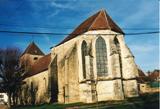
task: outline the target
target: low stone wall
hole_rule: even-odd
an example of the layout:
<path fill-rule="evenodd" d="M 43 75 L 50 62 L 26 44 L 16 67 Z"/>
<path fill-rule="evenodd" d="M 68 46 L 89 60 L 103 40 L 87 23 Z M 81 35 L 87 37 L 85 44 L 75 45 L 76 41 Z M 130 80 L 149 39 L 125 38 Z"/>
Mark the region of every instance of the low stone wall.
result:
<path fill-rule="evenodd" d="M 158 87 L 149 87 L 151 86 L 146 83 L 141 84 L 143 83 L 139 84 L 139 87 L 140 93 L 151 93 L 160 92 L 160 88 Z"/>

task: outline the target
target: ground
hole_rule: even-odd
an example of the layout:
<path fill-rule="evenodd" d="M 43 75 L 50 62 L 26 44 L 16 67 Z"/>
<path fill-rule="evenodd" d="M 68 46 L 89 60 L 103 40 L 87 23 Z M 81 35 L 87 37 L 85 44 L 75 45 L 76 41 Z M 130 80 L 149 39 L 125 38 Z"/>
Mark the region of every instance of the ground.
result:
<path fill-rule="evenodd" d="M 113 101 L 103 102 L 92 104 L 75 103 L 73 104 L 46 104 L 35 106 L 21 106 L 13 108 L 14 109 L 159 109 L 159 93 L 156 93 L 152 94 L 146 94 L 139 96 L 141 97 L 132 98 L 122 101 Z"/>
<path fill-rule="evenodd" d="M 4 105 L 0 104 L 0 109 L 8 109 L 6 105 Z"/>

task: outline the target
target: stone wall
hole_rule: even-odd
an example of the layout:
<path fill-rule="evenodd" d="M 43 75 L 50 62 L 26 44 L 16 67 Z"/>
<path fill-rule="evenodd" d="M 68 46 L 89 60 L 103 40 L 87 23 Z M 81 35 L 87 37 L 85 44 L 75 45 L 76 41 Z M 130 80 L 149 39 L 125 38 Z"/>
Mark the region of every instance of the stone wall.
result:
<path fill-rule="evenodd" d="M 100 101 L 111 100 L 120 100 L 124 99 L 124 94 L 126 98 L 127 97 L 138 96 L 137 82 L 135 79 L 138 75 L 138 71 L 136 65 L 134 61 L 134 57 L 126 45 L 123 38 L 123 35 L 119 35 L 118 33 L 108 30 L 99 30 L 95 31 L 89 31 L 63 44 L 56 47 L 52 48 L 52 56 L 57 55 L 58 75 L 58 101 L 61 102 L 65 103 L 74 102 L 84 102 L 88 103 L 95 102 L 96 100 Z M 105 41 L 107 46 L 108 68 L 108 72 L 107 76 L 102 77 L 98 77 L 97 75 L 96 60 L 96 52 L 95 45 L 96 41 L 99 36 L 101 36 Z M 87 78 L 84 78 L 83 75 L 82 64 L 82 60 L 81 45 L 84 40 L 87 42 L 87 46 L 89 50 L 89 55 L 85 57 L 86 59 Z M 76 99 L 75 100 L 72 94 L 76 93 L 75 96 L 77 95 Z M 119 45 L 115 41 L 115 37 L 117 38 Z M 76 51 L 72 52 L 75 46 L 76 46 Z M 99 35 L 94 35 L 96 34 L 101 34 Z M 75 88 L 77 90 L 74 92 Z M 74 90 L 70 89 L 73 88 Z M 72 99 L 68 98 L 71 97 Z M 74 55 L 77 54 L 76 56 Z M 71 95 L 70 92 L 72 93 Z"/>
<path fill-rule="evenodd" d="M 65 103 L 70 103 L 79 101 L 79 90 L 78 85 L 79 87 L 78 80 L 78 67 L 77 52 L 76 45 L 72 40 L 70 44 L 66 46 L 64 44 L 62 47 L 62 45 L 58 47 L 53 49 L 52 55 L 57 55 L 57 63 L 58 73 L 57 71 L 58 79 L 58 102 Z"/>
<path fill-rule="evenodd" d="M 42 55 L 34 55 L 26 53 L 27 54 L 25 54 L 21 57 L 20 58 L 20 65 L 24 65 L 25 67 L 25 69 L 26 71 L 31 68 L 32 65 L 38 60 L 42 57 L 44 56 Z"/>
<path fill-rule="evenodd" d="M 76 45 L 72 50 L 68 57 L 66 55 L 65 66 L 66 71 L 65 74 L 65 87 L 64 85 L 65 89 L 65 103 L 70 103 L 74 102 L 79 101 L 79 87 L 78 76 L 78 72 L 77 68 L 78 68 L 77 52 Z"/>
<path fill-rule="evenodd" d="M 122 77 L 124 81 L 123 80 L 123 84 L 125 95 L 125 97 L 131 97 L 138 96 L 138 88 L 136 78 L 136 77 L 140 76 L 138 74 L 138 69 L 136 63 L 135 65 L 134 57 L 127 45 L 125 43 L 123 36 L 119 35 L 121 36 L 117 37 L 120 44 L 121 53 L 122 69 Z"/>
<path fill-rule="evenodd" d="M 23 104 L 39 104 L 49 102 L 48 91 L 48 70 L 43 72 L 42 72 L 33 76 L 29 77 L 24 80 L 25 81 L 25 85 L 24 83 L 22 90 L 22 95 L 21 95 L 23 99 Z"/>
<path fill-rule="evenodd" d="M 121 53 L 122 65 L 123 78 L 128 79 L 129 79 L 133 78 L 138 77 L 138 71 L 136 63 L 135 65 L 134 57 L 127 45 L 125 43 L 123 36 L 119 36 L 117 37 L 120 44 Z"/>
<path fill-rule="evenodd" d="M 88 82 L 85 82 L 85 83 L 80 83 L 80 85 L 79 85 L 80 100 L 79 100 L 80 102 L 84 102 L 84 103 L 92 103 L 93 102 L 92 87 L 91 87 L 91 82 L 88 81 Z M 96 96 L 95 97 L 96 97 Z M 96 99 L 96 98 L 95 98 Z"/>
<path fill-rule="evenodd" d="M 139 89 L 141 94 L 147 93 L 151 93 L 160 92 L 160 88 L 158 87 L 152 87 L 146 83 L 139 83 Z"/>
<path fill-rule="evenodd" d="M 134 97 L 138 96 L 138 90 L 137 81 L 135 80 L 124 80 L 123 82 L 124 86 L 123 84 L 124 88 L 124 93 L 125 97 Z"/>
<path fill-rule="evenodd" d="M 58 69 L 57 60 L 57 56 L 56 54 L 53 58 L 52 56 L 52 61 L 49 67 L 49 74 L 48 79 L 49 85 L 48 89 L 50 98 L 50 102 L 57 102 L 58 100 Z"/>

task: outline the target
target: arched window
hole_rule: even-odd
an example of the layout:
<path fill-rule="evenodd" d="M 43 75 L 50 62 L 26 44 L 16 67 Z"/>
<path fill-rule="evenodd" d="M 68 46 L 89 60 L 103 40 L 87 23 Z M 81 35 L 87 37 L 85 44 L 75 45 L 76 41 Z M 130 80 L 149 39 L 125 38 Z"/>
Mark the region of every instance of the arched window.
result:
<path fill-rule="evenodd" d="M 86 41 L 83 41 L 81 46 L 82 60 L 82 64 L 83 74 L 83 78 L 86 79 L 86 68 L 85 63 L 86 65 L 85 58 L 86 54 L 87 56 L 87 45 Z"/>
<path fill-rule="evenodd" d="M 117 38 L 117 36 L 115 36 L 114 40 L 115 46 L 116 44 L 116 48 L 118 52 L 119 54 L 120 52 L 120 46 L 119 42 Z"/>
<path fill-rule="evenodd" d="M 99 37 L 96 41 L 96 59 L 97 71 L 97 75 L 100 76 L 106 76 L 108 72 L 107 65 L 108 64 L 107 59 L 107 50 L 105 40 L 101 37 Z"/>

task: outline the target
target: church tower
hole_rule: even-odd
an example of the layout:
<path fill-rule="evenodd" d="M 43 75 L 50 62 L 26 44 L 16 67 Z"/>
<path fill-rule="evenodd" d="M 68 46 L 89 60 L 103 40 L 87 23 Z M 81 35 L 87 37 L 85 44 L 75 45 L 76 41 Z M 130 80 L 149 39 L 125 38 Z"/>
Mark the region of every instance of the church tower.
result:
<path fill-rule="evenodd" d="M 33 42 L 31 42 L 23 53 L 20 58 L 20 65 L 22 65 L 26 68 L 24 69 L 27 70 L 38 60 L 42 57 L 44 56 L 44 54 L 37 45 Z"/>

